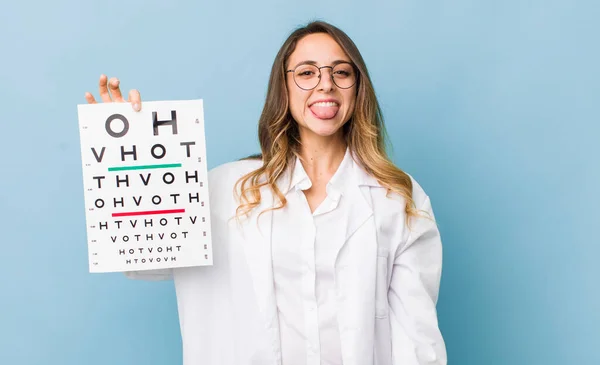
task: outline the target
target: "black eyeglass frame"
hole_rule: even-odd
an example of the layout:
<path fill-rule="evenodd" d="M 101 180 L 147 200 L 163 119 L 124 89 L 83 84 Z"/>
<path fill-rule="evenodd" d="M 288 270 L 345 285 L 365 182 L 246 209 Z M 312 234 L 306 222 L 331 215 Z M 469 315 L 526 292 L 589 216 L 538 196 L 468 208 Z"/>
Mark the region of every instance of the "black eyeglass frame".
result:
<path fill-rule="evenodd" d="M 319 80 L 315 86 L 311 88 L 307 89 L 302 87 L 298 85 L 298 83 L 295 78 L 295 73 L 293 76 L 294 83 L 302 90 L 312 90 L 316 88 L 320 83 L 322 74 L 321 69 L 326 68 L 332 69 L 330 76 L 333 82 L 338 88 L 343 89 L 347 89 L 351 88 L 356 85 L 359 79 L 359 73 L 353 63 L 349 62 L 341 62 L 331 66 L 323 66 L 319 67 L 313 64 L 308 64 L 317 68 L 319 72 L 318 80 Z M 353 84 L 348 87 L 342 87 L 338 85 L 336 81 L 333 73 L 333 69 L 340 64 L 349 64 L 352 68 L 356 76 Z M 286 70 L 286 73 L 295 72 L 298 67 L 306 66 L 306 64 L 301 64 L 294 69 Z"/>

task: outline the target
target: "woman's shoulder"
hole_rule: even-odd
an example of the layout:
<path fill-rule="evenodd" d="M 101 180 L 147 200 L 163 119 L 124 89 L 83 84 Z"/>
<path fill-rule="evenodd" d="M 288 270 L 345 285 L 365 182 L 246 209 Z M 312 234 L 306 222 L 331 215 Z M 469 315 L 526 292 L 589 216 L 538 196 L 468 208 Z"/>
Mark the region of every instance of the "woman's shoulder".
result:
<path fill-rule="evenodd" d="M 414 202 L 417 207 L 423 204 L 429 198 L 424 188 L 423 187 L 417 180 L 413 175 L 407 173 L 407 174 L 410 178 L 412 186 L 412 198 Z"/>
<path fill-rule="evenodd" d="M 377 213 L 394 214 L 404 215 L 408 198 L 402 193 L 396 190 L 392 190 L 382 184 L 371 188 L 371 194 L 374 206 Z M 429 205 L 429 198 L 428 194 L 420 181 L 411 174 L 404 171 L 406 179 L 405 181 L 406 193 L 410 194 L 410 198 L 412 199 L 412 206 L 418 210 Z"/>
<path fill-rule="evenodd" d="M 262 165 L 262 160 L 258 159 L 243 159 L 222 164 L 213 168 L 208 171 L 208 182 L 211 201 L 223 206 L 224 207 L 235 203 L 235 197 L 234 190 L 238 181 L 245 175 L 261 167 Z"/>

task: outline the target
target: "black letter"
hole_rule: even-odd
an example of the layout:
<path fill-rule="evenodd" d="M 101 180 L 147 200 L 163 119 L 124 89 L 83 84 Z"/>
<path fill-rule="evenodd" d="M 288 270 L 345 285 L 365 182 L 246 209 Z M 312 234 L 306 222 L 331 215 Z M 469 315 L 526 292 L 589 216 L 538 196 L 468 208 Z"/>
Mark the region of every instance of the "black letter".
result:
<path fill-rule="evenodd" d="M 141 173 L 140 176 L 145 186 L 147 186 L 151 175 L 151 173 L 148 173 L 147 178 L 148 179 L 144 179 L 143 175 Z"/>
<path fill-rule="evenodd" d="M 117 187 L 120 187 L 120 183 L 125 183 L 128 188 L 129 186 L 128 175 L 126 175 L 125 179 L 119 179 L 119 175 L 116 175 L 116 181 Z"/>
<path fill-rule="evenodd" d="M 105 178 L 105 176 L 94 176 L 93 179 L 97 180 L 98 184 L 98 188 L 101 188 L 101 180 Z"/>
<path fill-rule="evenodd" d="M 172 109 L 171 114 L 171 120 L 167 120 L 161 121 L 157 120 L 157 112 L 153 112 L 153 118 L 154 136 L 158 135 L 158 127 L 164 125 L 171 125 L 172 127 L 172 132 L 173 134 L 177 134 L 177 124 L 176 111 Z"/>
<path fill-rule="evenodd" d="M 102 148 L 101 152 L 99 156 L 98 155 L 95 149 L 95 148 L 92 147 L 91 149 L 93 153 L 95 158 L 99 163 L 102 162 L 103 157 L 106 147 L 102 147 Z"/>
<path fill-rule="evenodd" d="M 187 157 L 190 157 L 191 155 L 190 147 L 191 145 L 195 145 L 195 142 L 181 142 L 180 145 L 182 146 L 186 146 L 186 149 Z"/>
<path fill-rule="evenodd" d="M 189 181 L 192 177 L 194 178 L 196 183 L 198 183 L 198 173 L 199 172 L 195 171 L 194 175 L 189 175 L 187 171 L 186 172 L 186 183 L 189 183 Z"/>
<path fill-rule="evenodd" d="M 161 159 L 166 155 L 166 151 L 165 147 L 161 144 L 156 144 L 152 146 L 151 151 L 152 156 L 156 159 Z M 159 155 L 155 154 L 155 148 L 159 148 L 162 149 L 162 153 Z"/>
<path fill-rule="evenodd" d="M 189 193 L 189 201 L 191 204 L 192 200 L 197 200 L 195 201 L 199 202 L 199 195 L 197 192 L 194 197 L 193 195 L 192 197 L 192 193 Z"/>
<path fill-rule="evenodd" d="M 163 181 L 167 184 L 172 184 L 174 181 L 174 175 L 172 173 L 168 172 L 163 175 Z M 170 181 L 167 181 L 167 176 L 170 176 Z"/>
<path fill-rule="evenodd" d="M 133 150 L 131 151 L 126 152 L 124 149 L 124 146 L 121 146 L 121 157 L 122 161 L 125 161 L 125 156 L 128 155 L 133 155 L 134 162 L 136 160 L 137 160 L 136 146 L 134 145 L 132 146 Z"/>

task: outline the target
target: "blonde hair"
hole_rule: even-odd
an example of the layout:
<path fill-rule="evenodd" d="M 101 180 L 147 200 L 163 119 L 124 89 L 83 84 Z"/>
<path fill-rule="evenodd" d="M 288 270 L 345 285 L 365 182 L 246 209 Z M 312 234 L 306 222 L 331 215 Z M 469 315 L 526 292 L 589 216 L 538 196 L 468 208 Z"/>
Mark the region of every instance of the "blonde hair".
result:
<path fill-rule="evenodd" d="M 407 221 L 413 216 L 418 215 L 412 196 L 413 185 L 410 176 L 394 165 L 389 158 L 386 149 L 387 136 L 380 107 L 364 61 L 354 42 L 342 31 L 333 25 L 320 21 L 315 21 L 292 32 L 280 49 L 272 66 L 265 103 L 258 125 L 258 131 L 261 153 L 248 159 L 262 159 L 262 166 L 241 177 L 234 186 L 240 203 L 236 211 L 236 217 L 247 215 L 261 203 L 260 189 L 265 186 L 269 187 L 274 195 L 278 197 L 280 204 L 270 209 L 280 209 L 286 205 L 286 199 L 276 184 L 277 180 L 285 173 L 293 159 L 299 152 L 300 139 L 297 125 L 289 111 L 289 103 L 285 75 L 285 67 L 288 59 L 294 50 L 298 41 L 309 34 L 322 33 L 328 34 L 340 45 L 356 68 L 358 75 L 355 109 L 351 118 L 343 127 L 345 141 L 362 168 L 390 192 L 397 193 L 405 199 L 405 209 Z"/>

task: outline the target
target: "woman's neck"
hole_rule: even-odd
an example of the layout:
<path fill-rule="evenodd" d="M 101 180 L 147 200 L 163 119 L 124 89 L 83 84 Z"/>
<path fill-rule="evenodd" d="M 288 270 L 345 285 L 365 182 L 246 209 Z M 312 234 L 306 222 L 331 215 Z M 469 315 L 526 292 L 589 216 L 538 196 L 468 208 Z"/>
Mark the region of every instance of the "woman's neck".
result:
<path fill-rule="evenodd" d="M 337 170 L 345 155 L 347 146 L 342 134 L 328 137 L 314 136 L 310 138 L 301 138 L 300 153 L 300 157 L 303 166 L 306 172 L 313 183 L 324 179 L 328 181 Z"/>

